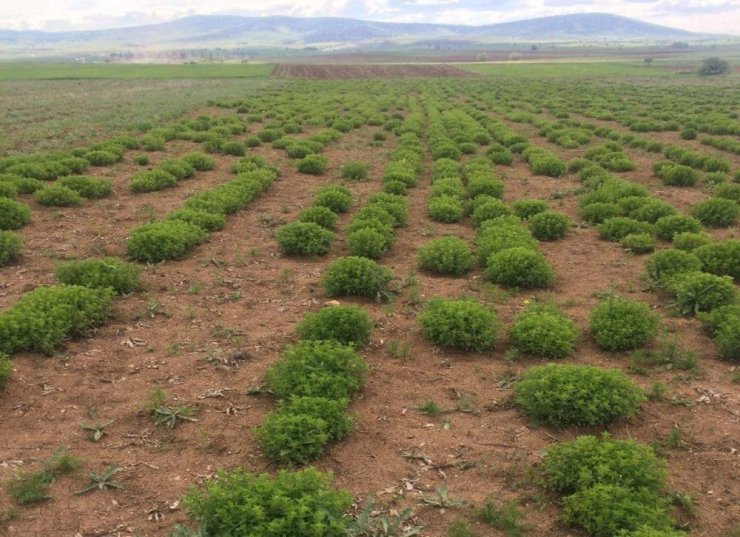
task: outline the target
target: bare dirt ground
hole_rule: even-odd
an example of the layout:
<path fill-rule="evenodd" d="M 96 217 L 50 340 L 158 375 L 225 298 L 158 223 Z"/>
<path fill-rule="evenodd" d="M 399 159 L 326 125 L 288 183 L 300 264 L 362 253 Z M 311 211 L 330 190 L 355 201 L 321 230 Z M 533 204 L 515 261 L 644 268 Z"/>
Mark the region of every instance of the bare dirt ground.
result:
<path fill-rule="evenodd" d="M 338 79 L 384 78 L 391 79 L 414 77 L 466 77 L 477 76 L 476 74 L 453 66 L 436 65 L 319 65 L 279 64 L 271 76 L 278 77 L 305 78 L 323 80 Z"/>
<path fill-rule="evenodd" d="M 3 421 L 0 448 L 0 481 L 64 445 L 85 461 L 82 473 L 53 483 L 51 500 L 21 511 L 0 533 L 21 537 L 167 536 L 175 523 L 187 520 L 178 500 L 192 484 L 208 478 L 219 468 L 243 467 L 258 472 L 275 470 L 261 454 L 251 431 L 276 404 L 269 395 L 248 395 L 294 336 L 294 327 L 304 313 L 321 307 L 326 300 L 319 282 L 325 266 L 346 252 L 342 230 L 352 214 L 342 216 L 330 255 L 314 260 L 281 257 L 273 239 L 274 229 L 309 204 L 314 188 L 337 180 L 341 163 L 360 160 L 371 165 L 370 181 L 350 184 L 357 210 L 370 193 L 380 190 L 380 176 L 393 140 L 378 150 L 368 145 L 375 128 L 362 127 L 326 147 L 330 167 L 324 177 L 298 175 L 284 153 L 264 146 L 253 150 L 281 167 L 282 177 L 255 203 L 229 219 L 225 230 L 214 234 L 187 259 L 145 268 L 144 291 L 116 300 L 114 319 L 87 339 L 74 341 L 54 357 L 26 353 L 13 357 L 14 375 L 0 402 Z M 561 537 L 581 535 L 557 522 L 561 507 L 535 483 L 530 471 L 547 445 L 601 429 L 535 427 L 508 405 L 511 378 L 539 360 L 507 361 L 505 329 L 494 350 L 476 355 L 437 349 L 422 339 L 415 320 L 420 298 L 473 296 L 495 308 L 504 328 L 529 299 L 555 300 L 584 332 L 571 362 L 628 369 L 629 356 L 599 351 L 586 334 L 588 313 L 603 292 L 615 291 L 646 302 L 662 314 L 664 329 L 700 356 L 700 374 L 655 370 L 633 379 L 646 389 L 659 380 L 667 385 L 665 398 L 646 403 L 636 418 L 607 427 L 617 437 L 659 443 L 677 426 L 683 439 L 678 449 L 666 450 L 670 489 L 693 496 L 697 515 L 677 514 L 700 537 L 722 537 L 740 518 L 740 396 L 730 380 L 731 365 L 718 360 L 697 320 L 671 317 L 664 300 L 639 286 L 642 258 L 626 254 L 617 244 L 600 241 L 594 229 L 578 225 L 564 240 L 540 245 L 557 274 L 551 290 L 516 293 L 485 284 L 479 268 L 463 278 L 435 277 L 416 270 L 416 249 L 431 238 L 453 233 L 472 243 L 475 234 L 469 223 L 450 225 L 431 222 L 424 209 L 431 183 L 427 172 L 409 195 L 410 219 L 391 251 L 380 261 L 397 275 L 400 294 L 388 304 L 356 299 L 378 324 L 370 343 L 360 351 L 371 368 L 366 386 L 350 405 L 358 424 L 353 434 L 329 450 L 316 466 L 334 472 L 337 486 L 350 490 L 360 504 L 373 495 L 381 508 L 415 507 L 415 520 L 425 526 L 422 536 L 441 537 L 458 516 L 473 516 L 468 508 L 440 510 L 418 502 L 445 482 L 451 498 L 479 504 L 489 495 L 497 501 L 520 500 L 531 535 Z M 144 195 L 129 194 L 125 185 L 134 168 L 129 155 L 122 165 L 107 171 L 117 187 L 115 196 L 79 209 L 56 210 L 34 206 L 34 223 L 22 230 L 28 253 L 17 263 L 0 269 L 0 307 L 5 308 L 34 285 L 50 281 L 54 258 L 123 253 L 126 234 L 149 216 L 177 207 L 190 193 L 229 179 L 230 157 L 219 157 L 217 167 L 170 190 Z M 496 170 L 506 183 L 505 199 L 542 198 L 577 221 L 577 176 L 555 179 L 532 176 L 527 165 L 519 161 Z M 155 427 L 145 411 L 148 395 L 157 387 L 165 388 L 173 404 L 198 405 L 197 421 L 172 430 Z M 123 490 L 74 495 L 86 482 L 85 473 L 117 463 Z M 452 410 L 461 399 L 471 402 L 470 409 L 428 418 L 415 409 L 428 399 Z M 107 435 L 98 443 L 88 440 L 80 424 L 108 422 Z M 194 144 L 178 141 L 152 161 L 198 149 Z M 630 177 L 656 189 L 646 160 Z M 500 536 L 500 532 L 473 522 L 480 536 Z M 0 491 L 0 513 L 11 505 Z M 529 132 L 535 142 L 567 156 Z M 398 344 L 399 352 L 389 352 L 389 341 Z"/>

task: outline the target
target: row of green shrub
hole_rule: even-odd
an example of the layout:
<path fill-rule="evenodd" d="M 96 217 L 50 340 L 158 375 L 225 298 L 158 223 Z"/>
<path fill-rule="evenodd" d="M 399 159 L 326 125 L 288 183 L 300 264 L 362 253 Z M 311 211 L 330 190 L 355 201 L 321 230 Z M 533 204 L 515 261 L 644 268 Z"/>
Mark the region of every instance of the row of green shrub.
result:
<path fill-rule="evenodd" d="M 595 163 L 605 169 L 612 172 L 623 172 L 630 171 L 635 169 L 635 164 L 623 151 L 621 146 L 615 142 L 607 142 L 607 143 L 591 148 L 584 154 L 584 158 Z"/>
<path fill-rule="evenodd" d="M 269 166 L 259 157 L 248 157 L 242 160 L 241 169 L 252 169 L 239 173 L 233 180 L 214 188 L 195 194 L 186 200 L 182 209 L 171 212 L 162 220 L 144 224 L 135 229 L 127 241 L 127 254 L 136 261 L 152 263 L 183 258 L 197 245 L 205 240 L 209 232 L 223 228 L 226 216 L 235 213 L 263 193 L 277 178 L 277 171 Z"/>
<path fill-rule="evenodd" d="M 566 163 L 551 152 L 545 149 L 532 145 L 530 145 L 522 151 L 522 155 L 529 165 L 532 172 L 536 175 L 542 175 L 550 177 L 560 177 L 566 173 L 567 169 Z"/>
<path fill-rule="evenodd" d="M 165 160 L 156 167 L 148 171 L 136 173 L 130 180 L 130 188 L 133 192 L 140 193 L 151 192 L 173 187 L 177 185 L 179 181 L 193 177 L 197 171 L 211 170 L 215 165 L 215 160 L 211 157 L 202 153 L 194 152 L 183 157 Z"/>
<path fill-rule="evenodd" d="M 318 458 L 329 444 L 340 440 L 349 434 L 353 426 L 353 420 L 347 413 L 348 399 L 364 385 L 367 367 L 354 349 L 367 341 L 373 326 L 368 316 L 362 309 L 351 306 L 328 306 L 315 313 L 306 314 L 296 330 L 303 341 L 284 350 L 281 359 L 270 368 L 266 375 L 266 384 L 279 399 L 279 409 L 266 416 L 262 424 L 255 432 L 263 453 L 274 462 L 291 465 L 306 464 Z"/>
<path fill-rule="evenodd" d="M 663 151 L 664 156 L 668 159 L 682 165 L 708 172 L 720 172 L 729 173 L 732 167 L 730 162 L 711 155 L 696 152 L 677 146 L 667 146 Z"/>

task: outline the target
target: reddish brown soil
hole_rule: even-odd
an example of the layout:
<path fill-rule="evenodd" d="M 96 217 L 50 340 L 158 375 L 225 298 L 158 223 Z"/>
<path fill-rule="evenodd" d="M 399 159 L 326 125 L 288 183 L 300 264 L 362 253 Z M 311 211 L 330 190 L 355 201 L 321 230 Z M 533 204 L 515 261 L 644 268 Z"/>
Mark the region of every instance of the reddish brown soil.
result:
<path fill-rule="evenodd" d="M 147 268 L 143 275 L 145 291 L 116 300 L 114 319 L 87 339 L 72 342 L 53 358 L 24 353 L 13 358 L 15 373 L 1 400 L 0 480 L 8 480 L 17 468 L 29 468 L 62 444 L 86 461 L 82 473 L 60 479 L 51 486 L 53 500 L 24 509 L 1 530 L 10 536 L 167 536 L 173 524 L 187 520 L 177 501 L 191 485 L 213 475 L 215 469 L 243 466 L 252 471 L 274 470 L 261 454 L 251 431 L 276 404 L 268 395 L 247 395 L 289 342 L 302 315 L 327 301 L 319 282 L 323 270 L 334 258 L 347 254 L 341 230 L 352 215 L 342 215 L 337 239 L 328 257 L 315 260 L 280 257 L 272 236 L 276 226 L 295 217 L 317 186 L 337 180 L 340 164 L 354 159 L 371 165 L 370 181 L 350 184 L 358 207 L 380 187 L 380 176 L 393 141 L 380 150 L 368 146 L 373 129 L 362 127 L 327 147 L 330 166 L 326 176 L 298 175 L 282 152 L 263 147 L 254 150 L 280 166 L 283 175 L 273 187 L 185 260 Z M 700 356 L 701 372 L 695 376 L 667 370 L 632 377 L 645 388 L 660 380 L 668 386 L 665 400 L 646 403 L 636 418 L 607 428 L 616 436 L 656 443 L 679 425 L 684 440 L 679 449 L 667 450 L 670 489 L 693 495 L 697 516 L 680 515 L 698 537 L 722 537 L 740 518 L 740 402 L 737 385 L 730 382 L 731 365 L 720 361 L 696 320 L 670 317 L 665 301 L 638 286 L 643 259 L 625 254 L 618 245 L 598 240 L 595 229 L 578 226 L 562 241 L 541 244 L 543 251 L 556 270 L 556 285 L 548 291 L 514 293 L 484 284 L 480 269 L 463 278 L 435 277 L 415 271 L 417 247 L 437 235 L 456 234 L 472 242 L 475 233 L 469 224 L 448 225 L 431 222 L 424 211 L 430 183 L 427 172 L 410 195 L 411 219 L 382 263 L 394 271 L 402 290 L 388 305 L 357 299 L 378 324 L 369 345 L 361 351 L 371 369 L 366 387 L 350 406 L 358 422 L 355 433 L 329 450 L 316 466 L 334 472 L 336 484 L 351 491 L 359 503 L 375 495 L 381 508 L 413 506 L 424 536 L 442 537 L 456 517 L 473 513 L 467 508 L 442 511 L 417 502 L 445 482 L 452 498 L 480 504 L 488 495 L 499 501 L 518 499 L 524 507 L 531 535 L 562 537 L 580 534 L 560 524 L 558 499 L 545 495 L 529 476 L 529 468 L 540 460 L 540 451 L 552 443 L 599 430 L 578 428 L 561 431 L 532 425 L 507 404 L 510 378 L 539 360 L 506 361 L 506 334 L 490 353 L 466 354 L 434 348 L 422 339 L 414 318 L 421 297 L 472 295 L 495 308 L 505 328 L 527 299 L 554 299 L 584 330 L 573 362 L 628 369 L 629 357 L 597 350 L 586 334 L 587 316 L 601 292 L 613 290 L 649 303 L 664 316 L 663 327 Z M 52 210 L 34 206 L 34 223 L 22 230 L 28 252 L 19 263 L 0 269 L 0 307 L 6 307 L 37 283 L 50 282 L 54 256 L 122 255 L 126 234 L 149 216 L 177 207 L 188 194 L 229 179 L 229 157 L 221 157 L 214 172 L 202 173 L 175 189 L 147 195 L 128 194 L 125 183 L 135 167 L 128 161 L 109 172 L 117 187 L 115 196 L 79 209 Z M 532 176 L 527 166 L 517 161 L 514 166 L 497 168 L 506 183 L 505 199 L 544 198 L 576 220 L 577 176 L 555 179 Z M 144 411 L 149 393 L 158 386 L 166 389 L 172 403 L 198 405 L 198 421 L 170 430 L 155 427 Z M 123 469 L 118 477 L 126 489 L 74 495 L 86 482 L 84 474 L 114 463 Z M 465 393 L 474 399 L 473 411 L 426 417 L 415 409 L 428 399 L 450 408 Z M 98 444 L 86 439 L 80 423 L 112 421 Z M 645 161 L 630 177 L 656 188 Z M 162 159 L 197 148 L 184 142 L 169 145 Z M 169 315 L 139 315 L 154 299 Z M 408 354 L 391 356 L 388 342 L 408 343 Z M 480 536 L 499 536 L 501 532 L 473 523 Z M 0 513 L 11 506 L 3 491 L 0 495 Z"/>
<path fill-rule="evenodd" d="M 439 65 L 333 65 L 329 64 L 315 65 L 279 64 L 273 73 L 275 77 L 305 78 L 322 80 L 327 79 L 347 79 L 380 78 L 392 79 L 414 77 L 466 77 L 477 76 L 476 74 L 453 66 Z"/>

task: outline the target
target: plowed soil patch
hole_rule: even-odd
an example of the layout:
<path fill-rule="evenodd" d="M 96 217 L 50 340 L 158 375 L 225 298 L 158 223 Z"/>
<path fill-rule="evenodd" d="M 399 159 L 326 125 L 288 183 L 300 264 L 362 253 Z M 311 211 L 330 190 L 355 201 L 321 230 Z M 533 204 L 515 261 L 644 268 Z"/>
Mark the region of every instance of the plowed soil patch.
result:
<path fill-rule="evenodd" d="M 273 76 L 281 77 L 317 79 L 347 79 L 380 78 L 433 77 L 468 77 L 477 75 L 453 66 L 443 65 L 309 65 L 279 64 L 273 73 Z"/>

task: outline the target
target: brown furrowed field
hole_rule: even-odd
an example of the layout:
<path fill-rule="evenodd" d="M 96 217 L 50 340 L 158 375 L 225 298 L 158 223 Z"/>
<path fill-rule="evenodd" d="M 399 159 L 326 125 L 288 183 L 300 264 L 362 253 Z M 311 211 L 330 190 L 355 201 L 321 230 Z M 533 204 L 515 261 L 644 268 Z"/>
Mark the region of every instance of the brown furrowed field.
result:
<path fill-rule="evenodd" d="M 740 515 L 740 313 L 738 309 L 740 145 L 737 80 L 664 79 L 520 78 L 474 76 L 399 80 L 286 80 L 219 99 L 212 94 L 186 113 L 144 129 L 43 153 L 17 153 L 0 158 L 0 305 L 0 481 L 0 536 L 352 535 L 357 536 L 737 536 Z M 331 487 L 349 492 L 332 505 L 291 510 L 307 496 L 270 504 L 269 516 L 292 522 L 271 531 L 238 486 L 224 486 L 208 500 L 205 483 L 229 483 L 226 472 L 241 468 L 250 473 L 302 472 L 307 466 L 332 474 Z M 317 78 L 399 77 L 394 66 L 280 66 L 274 76 Z M 553 454 L 587 436 L 599 448 L 581 457 Z M 452 67 L 403 66 L 405 76 L 453 76 Z M 304 316 L 331 310 L 337 318 L 315 316 L 312 331 Z"/>

